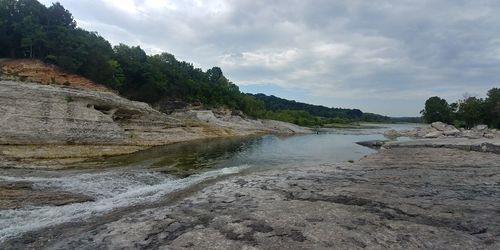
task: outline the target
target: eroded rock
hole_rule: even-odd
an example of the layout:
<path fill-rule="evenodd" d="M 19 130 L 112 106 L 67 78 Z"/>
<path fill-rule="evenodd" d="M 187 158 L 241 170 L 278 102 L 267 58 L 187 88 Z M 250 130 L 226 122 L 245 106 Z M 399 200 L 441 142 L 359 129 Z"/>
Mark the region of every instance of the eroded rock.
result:
<path fill-rule="evenodd" d="M 443 135 L 443 132 L 441 131 L 434 131 L 436 132 L 431 132 L 426 134 L 424 137 L 425 138 L 437 138 Z"/>
<path fill-rule="evenodd" d="M 437 121 L 439 122 L 435 122 L 431 123 L 431 126 L 436 129 L 440 131 L 445 131 L 447 126 L 447 124 Z"/>

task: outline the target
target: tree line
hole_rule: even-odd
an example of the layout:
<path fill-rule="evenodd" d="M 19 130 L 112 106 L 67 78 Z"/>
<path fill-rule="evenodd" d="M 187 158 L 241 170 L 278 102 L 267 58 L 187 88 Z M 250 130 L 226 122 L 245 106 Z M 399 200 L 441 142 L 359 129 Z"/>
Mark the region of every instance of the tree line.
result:
<path fill-rule="evenodd" d="M 421 112 L 423 120 L 429 123 L 439 121 L 454 125 L 458 127 L 472 128 L 476 125 L 485 124 L 492 128 L 500 128 L 500 88 L 492 88 L 487 93 L 486 98 L 479 98 L 475 96 L 471 96 L 465 95 L 464 98 L 450 104 L 444 99 L 437 96 L 431 97 L 425 102 L 425 107 Z"/>
<path fill-rule="evenodd" d="M 301 103 L 263 95 L 251 95 L 242 93 L 237 86 L 226 78 L 219 66 L 204 71 L 187 62 L 177 60 L 174 55 L 167 53 L 148 55 L 141 47 L 122 44 L 113 46 L 97 33 L 78 28 L 72 14 L 59 3 L 53 3 L 49 8 L 35 0 L 0 0 L 0 57 L 19 58 L 32 58 L 56 65 L 63 69 L 81 75 L 115 90 L 129 99 L 141 101 L 154 105 L 166 100 L 180 100 L 191 103 L 200 103 L 207 107 L 224 107 L 243 111 L 247 115 L 257 118 L 266 118 L 292 122 L 302 125 L 322 125 L 330 119 L 347 122 L 354 121 L 387 121 L 388 117 L 366 113 L 356 109 L 339 109 Z"/>
<path fill-rule="evenodd" d="M 272 95 L 258 94 L 253 95 L 249 94 L 248 95 L 263 103 L 263 108 L 260 109 L 261 114 L 257 115 L 270 119 L 281 120 L 307 126 L 321 126 L 326 124 L 339 123 L 364 122 L 393 122 L 390 117 L 369 113 L 365 113 L 358 109 L 331 108 L 320 105 L 314 105 L 281 98 Z"/>

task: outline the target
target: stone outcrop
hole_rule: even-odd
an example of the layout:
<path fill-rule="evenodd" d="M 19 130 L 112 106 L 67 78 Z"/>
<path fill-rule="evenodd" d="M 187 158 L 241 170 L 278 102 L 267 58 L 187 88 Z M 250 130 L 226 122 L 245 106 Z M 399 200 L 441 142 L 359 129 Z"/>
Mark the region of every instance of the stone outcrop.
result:
<path fill-rule="evenodd" d="M 441 131 L 435 131 L 428 133 L 423 137 L 426 138 L 437 138 L 443 135 L 443 132 Z"/>
<path fill-rule="evenodd" d="M 0 144 L 88 144 L 111 145 L 158 145 L 172 141 L 172 128 L 181 127 L 182 123 L 178 120 L 169 117 L 153 109 L 144 103 L 131 101 L 109 92 L 101 92 L 56 86 L 6 81 L 0 81 Z"/>
<path fill-rule="evenodd" d="M 436 122 L 425 126 L 417 127 L 411 130 L 389 130 L 384 132 L 384 136 L 388 137 L 393 139 L 399 137 L 426 138 L 445 138 L 450 137 L 461 138 L 478 139 L 483 138 L 496 139 L 500 139 L 500 131 L 494 129 L 490 129 L 485 125 L 479 125 L 469 130 L 461 129 L 460 130 L 451 125 L 446 124 L 441 122 Z"/>
<path fill-rule="evenodd" d="M 468 151 L 486 152 L 491 153 L 500 154 L 500 139 L 491 139 L 487 138 L 473 139 L 466 138 L 444 137 L 445 138 L 422 139 L 406 141 L 390 141 L 386 142 L 381 146 L 386 149 L 389 148 L 443 148 L 458 149 Z"/>
<path fill-rule="evenodd" d="M 444 131 L 446 129 L 447 125 L 447 124 L 440 122 L 434 122 L 431 124 L 431 128 L 432 127 L 440 131 Z"/>
<path fill-rule="evenodd" d="M 111 92 L 90 90 L 58 85 L 45 85 L 34 83 L 4 80 L 0 80 L 0 146 L 0 155 L 18 158 L 25 158 L 19 152 L 25 152 L 26 157 L 33 157 L 32 151 L 39 158 L 53 158 L 57 156 L 63 158 L 99 156 L 120 154 L 120 147 L 124 147 L 123 154 L 146 147 L 198 139 L 229 136 L 242 136 L 260 133 L 306 133 L 311 131 L 295 125 L 276 121 L 246 119 L 238 115 L 232 115 L 231 111 L 216 115 L 210 110 L 195 110 L 175 113 L 168 115 L 152 108 L 146 103 L 131 101 Z M 14 147 L 26 147 L 26 145 L 40 145 L 36 150 L 17 150 Z M 67 145 L 62 151 L 59 145 Z M 76 147 L 79 145 L 87 145 L 87 147 Z M 8 152 L 18 152 L 13 155 Z M 5 145 L 10 145 L 8 149 Z"/>

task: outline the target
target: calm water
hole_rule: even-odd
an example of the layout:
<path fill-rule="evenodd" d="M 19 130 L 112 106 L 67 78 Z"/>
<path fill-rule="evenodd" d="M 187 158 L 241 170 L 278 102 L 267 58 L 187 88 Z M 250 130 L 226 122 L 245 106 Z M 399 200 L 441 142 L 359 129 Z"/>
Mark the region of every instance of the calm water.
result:
<path fill-rule="evenodd" d="M 376 151 L 354 144 L 358 141 L 384 139 L 382 132 L 389 129 L 408 129 L 417 125 L 411 124 L 390 124 L 378 129 L 332 129 L 327 133 L 302 135 L 282 137 L 273 135 L 246 138 L 206 140 L 163 146 L 125 156 L 107 158 L 85 163 L 68 170 L 49 171 L 31 170 L 0 170 L 0 183 L 15 182 L 31 182 L 36 189 L 53 191 L 58 190 L 84 194 L 93 197 L 96 201 L 60 206 L 29 207 L 13 210 L 0 210 L 0 241 L 27 232 L 67 222 L 84 220 L 104 214 L 118 208 L 154 202 L 174 191 L 185 189 L 206 181 L 223 176 L 270 169 L 296 167 L 355 160 Z"/>

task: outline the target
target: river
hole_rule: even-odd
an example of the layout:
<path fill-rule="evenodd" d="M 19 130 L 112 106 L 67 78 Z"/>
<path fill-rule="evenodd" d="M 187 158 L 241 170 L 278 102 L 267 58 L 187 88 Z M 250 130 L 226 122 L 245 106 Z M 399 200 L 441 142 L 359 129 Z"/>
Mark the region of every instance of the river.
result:
<path fill-rule="evenodd" d="M 230 138 L 198 141 L 157 147 L 130 155 L 98 159 L 64 170 L 51 171 L 45 170 L 0 169 L 0 184 L 5 183 L 28 182 L 37 190 L 62 191 L 91 196 L 94 201 L 57 206 L 35 206 L 0 210 L 0 242 L 19 235 L 64 223 L 84 221 L 104 215 L 116 209 L 154 203 L 174 192 L 192 187 L 214 179 L 226 176 L 270 169 L 297 167 L 356 160 L 375 151 L 354 143 L 358 141 L 384 139 L 382 132 L 389 129 L 410 129 L 417 124 L 378 124 L 379 128 L 365 129 L 330 129 L 327 133 L 286 136 L 267 135 L 244 138 Z"/>

